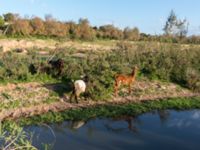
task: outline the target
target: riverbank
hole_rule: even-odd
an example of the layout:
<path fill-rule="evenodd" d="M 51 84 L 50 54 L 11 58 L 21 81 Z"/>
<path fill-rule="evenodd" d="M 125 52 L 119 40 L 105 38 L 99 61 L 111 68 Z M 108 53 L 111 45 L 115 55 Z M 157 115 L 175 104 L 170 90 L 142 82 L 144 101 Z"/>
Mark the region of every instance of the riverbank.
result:
<path fill-rule="evenodd" d="M 126 88 L 121 89 L 118 97 L 113 96 L 109 99 L 99 101 L 95 101 L 90 99 L 84 100 L 80 100 L 78 105 L 74 103 L 69 103 L 69 96 L 70 92 L 66 93 L 67 85 L 60 83 L 49 84 L 35 83 L 27 83 L 9 84 L 0 86 L 0 92 L 2 93 L 0 96 L 1 105 L 0 118 L 1 121 L 10 119 L 15 120 L 21 118 L 26 118 L 35 116 L 51 112 L 52 113 L 56 113 L 66 111 L 71 112 L 76 111 L 82 111 L 85 109 L 96 108 L 96 107 L 100 109 L 105 107 L 116 106 L 124 106 L 133 104 L 140 108 L 140 105 L 145 105 L 147 102 L 152 101 L 152 106 L 155 100 L 156 103 L 171 99 L 183 99 L 187 107 L 187 100 L 189 98 L 188 103 L 190 103 L 190 99 L 193 99 L 193 97 L 197 97 L 197 105 L 192 105 L 196 107 L 200 107 L 200 94 L 196 93 L 172 83 L 168 83 L 157 81 L 141 80 L 136 82 L 132 89 L 132 93 L 130 96 Z M 157 104 L 154 106 L 151 108 L 156 108 Z M 178 108 L 179 103 L 175 105 Z M 180 107 L 182 107 L 181 102 L 180 100 Z M 82 112 L 77 116 L 81 116 Z"/>
<path fill-rule="evenodd" d="M 18 122 L 21 126 L 28 125 L 46 123 L 51 123 L 62 122 L 67 120 L 78 121 L 87 121 L 93 118 L 113 118 L 121 116 L 136 116 L 147 112 L 164 110 L 168 109 L 179 110 L 200 109 L 200 96 L 197 97 L 173 98 L 166 99 L 148 100 L 147 100 L 139 102 L 125 103 L 126 102 L 116 104 L 112 103 L 103 104 L 97 105 L 84 106 L 79 104 L 74 107 L 69 107 L 68 105 L 62 104 L 62 108 L 63 108 L 67 107 L 61 111 L 49 111 L 45 113 L 43 112 L 42 114 L 29 117 L 21 118 L 14 121 Z M 58 106 L 57 109 L 59 108 Z"/>

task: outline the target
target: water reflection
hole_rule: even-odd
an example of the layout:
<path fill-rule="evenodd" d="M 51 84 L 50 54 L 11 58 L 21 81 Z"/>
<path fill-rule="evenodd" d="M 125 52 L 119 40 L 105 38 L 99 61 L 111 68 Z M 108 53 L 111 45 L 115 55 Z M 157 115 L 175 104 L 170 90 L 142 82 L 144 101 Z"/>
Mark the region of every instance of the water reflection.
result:
<path fill-rule="evenodd" d="M 105 128 L 108 130 L 110 130 L 114 132 L 123 132 L 128 129 L 128 130 L 132 132 L 137 133 L 139 132 L 137 128 L 136 124 L 139 123 L 139 119 L 137 117 L 127 116 L 119 116 L 121 117 L 114 118 L 110 121 L 112 122 L 108 122 L 105 124 Z M 116 122 L 124 122 L 128 125 L 126 126 L 121 127 L 116 127 L 112 125 Z"/>
<path fill-rule="evenodd" d="M 71 129 L 78 129 L 85 125 L 86 123 L 86 121 L 81 120 L 79 121 L 71 121 L 70 126 Z"/>
<path fill-rule="evenodd" d="M 157 112 L 159 116 L 160 120 L 160 122 L 163 124 L 165 124 L 168 120 L 170 116 L 170 111 L 168 110 L 160 110 L 158 111 Z"/>
<path fill-rule="evenodd" d="M 192 115 L 192 119 L 198 119 L 196 120 L 200 119 L 200 111 L 195 111 Z"/>
<path fill-rule="evenodd" d="M 183 150 L 195 150 L 200 147 L 199 138 L 200 140 L 200 110 L 183 111 L 163 110 L 144 114 L 139 116 L 121 116 L 116 118 L 108 119 L 96 119 L 85 121 L 81 120 L 77 121 L 68 121 L 61 123 L 49 125 L 55 134 L 55 138 L 49 128 L 49 127 L 43 125 L 39 126 L 29 126 L 25 130 L 34 131 L 35 135 L 33 139 L 33 144 L 39 148 L 37 149 L 43 149 L 40 143 L 50 143 L 54 142 L 54 138 L 56 139 L 52 149 L 59 150 L 66 150 L 67 145 L 67 149 L 96 150 L 104 149 L 115 150 L 127 149 L 125 150 L 139 149 L 137 150 L 144 149 L 150 150 L 159 149 L 166 150 L 170 149 Z"/>

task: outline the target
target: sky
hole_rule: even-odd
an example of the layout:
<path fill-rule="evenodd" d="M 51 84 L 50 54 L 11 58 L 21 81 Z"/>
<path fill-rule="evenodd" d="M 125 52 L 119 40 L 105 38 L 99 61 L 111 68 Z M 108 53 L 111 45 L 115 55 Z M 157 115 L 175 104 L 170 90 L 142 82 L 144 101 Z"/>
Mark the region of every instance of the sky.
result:
<path fill-rule="evenodd" d="M 162 30 L 165 24 L 166 20 L 169 15 L 170 11 L 173 9 L 179 18 L 182 19 L 186 18 L 189 22 L 189 34 L 200 34 L 200 12 L 199 8 L 200 4 L 200 0 L 0 0 L 0 15 L 8 12 L 17 13 L 22 17 L 27 16 L 38 16 L 42 18 L 47 14 L 51 14 L 55 18 L 62 21 L 77 21 L 81 18 L 88 18 L 92 26 L 98 26 L 108 24 L 112 24 L 122 29 L 127 26 L 132 27 L 138 27 L 141 32 L 152 34 L 161 34 L 164 32 Z"/>

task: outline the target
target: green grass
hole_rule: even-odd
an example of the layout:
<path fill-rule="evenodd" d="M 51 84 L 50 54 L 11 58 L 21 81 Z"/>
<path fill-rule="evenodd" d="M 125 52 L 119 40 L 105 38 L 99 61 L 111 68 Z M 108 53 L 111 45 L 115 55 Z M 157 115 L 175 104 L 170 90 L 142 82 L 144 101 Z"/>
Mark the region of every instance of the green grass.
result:
<path fill-rule="evenodd" d="M 38 150 L 32 144 L 32 133 L 29 133 L 22 130 L 24 129 L 15 123 L 11 122 L 4 124 L 3 125 L 0 121 L 0 149 L 5 150 L 23 149 L 30 150 Z"/>
<path fill-rule="evenodd" d="M 108 105 L 90 108 L 77 109 L 64 111 L 65 112 L 59 112 L 57 113 L 51 112 L 44 114 L 28 118 L 23 118 L 18 120 L 19 125 L 28 125 L 33 124 L 48 123 L 61 122 L 67 120 L 87 120 L 89 119 L 99 117 L 97 118 L 108 117 L 115 117 L 123 115 L 133 115 L 131 116 L 139 115 L 143 113 L 148 112 L 155 110 L 175 109 L 176 110 L 196 109 L 200 108 L 200 97 L 197 97 L 193 98 L 183 98 L 169 99 L 165 100 L 151 101 L 121 105 Z"/>
<path fill-rule="evenodd" d="M 0 79 L 0 85 L 5 85 L 9 83 L 13 83 L 15 84 L 22 83 L 26 83 L 35 82 L 48 84 L 49 83 L 56 83 L 61 82 L 61 79 L 55 78 L 54 79 L 51 75 L 43 74 L 39 74 L 37 75 L 30 75 L 30 77 L 26 80 L 9 79 L 7 79 L 1 81 Z"/>

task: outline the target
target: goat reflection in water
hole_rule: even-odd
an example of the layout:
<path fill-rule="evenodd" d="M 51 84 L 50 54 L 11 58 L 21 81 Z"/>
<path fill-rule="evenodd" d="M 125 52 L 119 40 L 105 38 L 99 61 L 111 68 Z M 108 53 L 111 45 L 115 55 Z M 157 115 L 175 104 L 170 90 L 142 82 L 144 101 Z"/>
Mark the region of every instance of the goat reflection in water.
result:
<path fill-rule="evenodd" d="M 138 118 L 130 116 L 122 116 L 120 117 L 111 119 L 111 122 L 106 122 L 104 125 L 104 127 L 108 130 L 115 132 L 123 132 L 123 131 L 128 129 L 129 130 L 135 133 L 138 133 L 138 130 L 135 124 L 140 124 L 140 120 Z M 80 121 L 71 121 L 68 125 L 69 129 L 76 130 L 80 129 L 82 127 L 87 124 L 87 122 L 82 120 L 78 120 Z M 114 127 L 113 126 L 112 124 L 116 122 L 120 122 L 118 121 L 122 122 L 122 121 L 127 123 L 128 125 L 127 127 L 123 127 L 122 129 L 122 127 L 118 128 Z M 92 132 L 93 127 L 89 126 L 88 130 L 89 128 Z"/>
<path fill-rule="evenodd" d="M 161 110 L 157 111 L 157 112 L 159 116 L 161 124 L 162 123 L 166 123 L 168 120 L 170 116 L 170 112 L 167 110 Z"/>
<path fill-rule="evenodd" d="M 128 116 L 120 116 L 122 117 L 115 118 L 110 121 L 112 121 L 110 125 L 110 123 L 106 123 L 105 126 L 108 130 L 110 130 L 114 132 L 121 132 L 128 129 L 129 130 L 135 133 L 139 133 L 139 131 L 136 125 L 140 124 L 142 123 L 140 119 L 138 117 Z M 170 116 L 170 112 L 167 110 L 160 110 L 155 112 L 157 113 L 161 123 L 166 123 L 168 120 Z M 127 123 L 129 125 L 126 127 L 113 127 L 115 126 L 111 124 L 119 121 L 122 121 Z"/>
<path fill-rule="evenodd" d="M 78 129 L 85 125 L 86 123 L 86 121 L 81 120 L 79 121 L 74 121 L 70 122 L 70 128 L 73 129 Z"/>
<path fill-rule="evenodd" d="M 120 121 L 123 121 L 127 123 L 129 125 L 126 127 L 121 128 L 123 127 L 114 127 L 110 124 L 109 123 L 105 124 L 105 127 L 109 130 L 110 130 L 114 132 L 121 132 L 128 129 L 129 130 L 135 133 L 138 133 L 139 131 L 136 126 L 135 124 L 139 124 L 141 123 L 139 119 L 137 117 L 127 116 L 120 116 L 122 117 L 115 118 L 111 120 L 112 122 L 112 123 Z"/>

